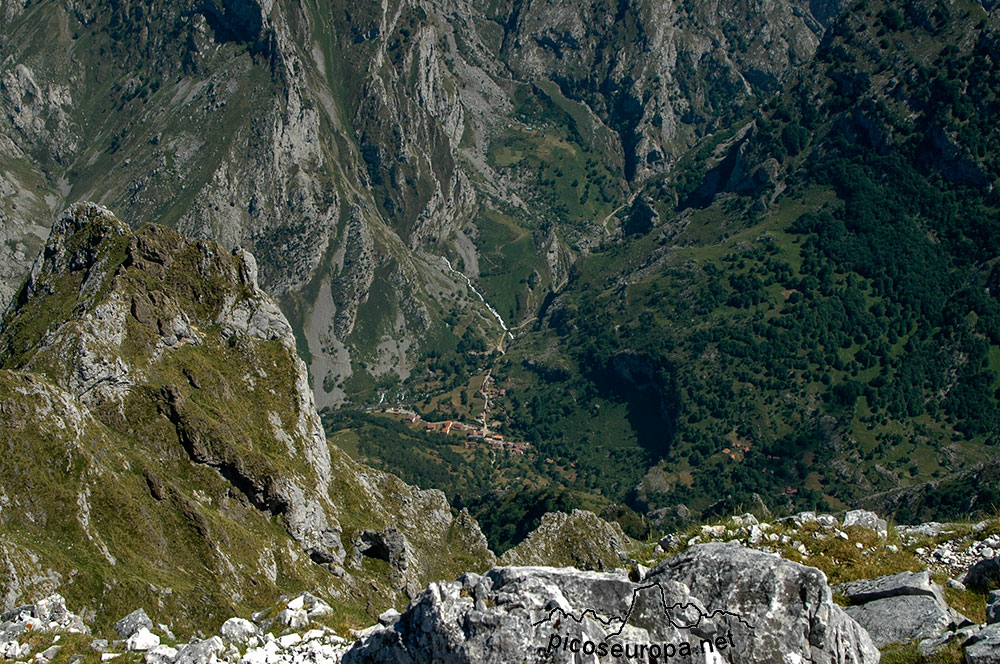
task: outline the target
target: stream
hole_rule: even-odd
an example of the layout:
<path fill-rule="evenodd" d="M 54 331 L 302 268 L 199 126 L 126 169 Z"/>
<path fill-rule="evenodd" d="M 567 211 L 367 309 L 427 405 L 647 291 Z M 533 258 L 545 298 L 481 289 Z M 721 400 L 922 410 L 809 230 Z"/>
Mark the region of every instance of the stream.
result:
<path fill-rule="evenodd" d="M 455 269 L 447 258 L 442 256 L 442 260 L 444 261 L 451 272 L 459 275 L 466 281 L 469 287 L 485 305 L 491 313 L 498 321 L 503 330 L 506 332 L 510 339 L 514 338 L 508 327 L 497 310 L 493 307 L 475 287 L 468 276 L 461 272 Z"/>

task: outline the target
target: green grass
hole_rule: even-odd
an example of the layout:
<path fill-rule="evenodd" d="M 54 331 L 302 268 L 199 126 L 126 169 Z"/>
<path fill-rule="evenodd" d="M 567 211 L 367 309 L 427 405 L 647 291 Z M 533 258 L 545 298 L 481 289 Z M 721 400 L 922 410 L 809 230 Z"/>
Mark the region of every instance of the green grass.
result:
<path fill-rule="evenodd" d="M 479 286 L 489 302 L 497 309 L 509 326 L 526 313 L 519 302 L 519 294 L 527 293 L 529 276 L 540 266 L 530 231 L 520 227 L 509 217 L 497 211 L 485 210 L 477 219 L 478 236 L 477 245 L 480 252 L 480 271 Z"/>
<path fill-rule="evenodd" d="M 964 660 L 964 654 L 960 642 L 957 640 L 950 643 L 939 652 L 931 657 L 926 657 L 921 654 L 916 644 L 891 644 L 881 649 L 881 656 L 880 664 L 961 664 Z"/>

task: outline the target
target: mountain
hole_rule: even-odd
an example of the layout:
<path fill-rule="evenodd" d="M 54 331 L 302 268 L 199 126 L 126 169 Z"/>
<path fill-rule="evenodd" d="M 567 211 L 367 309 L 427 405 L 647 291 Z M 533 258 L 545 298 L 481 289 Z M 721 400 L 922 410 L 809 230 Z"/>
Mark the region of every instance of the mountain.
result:
<path fill-rule="evenodd" d="M 514 546 L 539 523 L 545 508 L 584 508 L 620 522 L 632 536 L 744 507 L 845 509 L 870 496 L 910 487 L 957 487 L 969 473 L 987 478 L 998 435 L 1000 357 L 997 250 L 997 17 L 990 1 L 742 2 L 723 7 L 701 2 L 392 2 L 361 7 L 333 0 L 102 4 L 46 0 L 6 4 L 0 11 L 0 161 L 5 195 L 0 203 L 0 275 L 12 295 L 57 212 L 80 198 L 257 256 L 262 290 L 274 296 L 288 319 L 328 436 L 356 459 L 445 492 L 450 504 L 471 509 L 498 550 Z M 369 409 L 399 405 L 431 422 L 476 421 L 529 448 L 520 456 L 405 426 Z M 929 519 L 940 502 L 989 511 L 993 485 L 972 496 L 956 491 L 899 517 Z"/>
<path fill-rule="evenodd" d="M 312 590 L 337 599 L 335 625 L 363 624 L 374 606 L 390 606 L 416 593 L 429 581 L 488 566 L 495 559 L 473 519 L 451 510 L 442 492 L 420 490 L 356 462 L 326 441 L 289 324 L 271 298 L 258 288 L 256 260 L 244 250 L 229 252 L 215 243 L 189 240 L 165 226 L 145 225 L 135 232 L 100 205 L 80 204 L 59 217 L 46 244 L 4 318 L 0 334 L 0 440 L 6 456 L 0 472 L 0 545 L 5 608 L 58 590 L 84 615 L 112 621 L 143 603 L 160 622 L 170 622 L 186 632 L 213 626 L 233 613 L 260 609 L 284 593 Z"/>
<path fill-rule="evenodd" d="M 715 130 L 777 88 L 793 68 L 811 58 L 837 3 L 802 9 L 793 3 L 741 4 L 721 13 L 695 2 L 668 9 L 657 3 L 398 3 L 362 8 L 336 1 L 259 3 L 253 0 L 102 5 L 55 1 L 7 4 L 3 18 L 3 159 L 6 193 L 2 212 L 4 288 L 10 294 L 45 237 L 46 221 L 71 202 L 85 199 L 231 247 L 242 246 L 257 255 L 264 290 L 279 297 L 295 328 L 320 406 L 367 402 L 376 386 L 428 391 L 455 378 L 445 369 L 431 380 L 422 369 L 430 352 L 447 355 L 464 375 L 481 365 L 455 348 L 463 340 L 484 350 L 502 343 L 502 329 L 532 318 L 547 293 L 566 281 L 569 264 L 608 234 L 614 212 L 629 200 L 632 186 L 668 169 L 698 137 Z M 463 272 L 496 310 L 493 314 L 454 268 Z"/>
<path fill-rule="evenodd" d="M 776 510 L 848 508 L 873 494 L 932 483 L 921 506 L 872 502 L 906 520 L 990 512 L 996 508 L 995 473 L 986 468 L 1000 439 L 1000 309 L 996 134 L 997 15 L 978 3 L 950 6 L 909 2 L 852 8 L 830 24 L 812 60 L 790 75 L 782 89 L 745 117 L 696 144 L 667 175 L 646 181 L 631 207 L 622 211 L 620 233 L 574 263 L 567 284 L 547 302 L 532 330 L 523 334 L 490 374 L 506 395 L 490 405 L 513 437 L 525 437 L 550 464 L 541 471 L 578 489 L 628 502 L 666 528 L 693 514 L 724 514 L 763 503 Z"/>

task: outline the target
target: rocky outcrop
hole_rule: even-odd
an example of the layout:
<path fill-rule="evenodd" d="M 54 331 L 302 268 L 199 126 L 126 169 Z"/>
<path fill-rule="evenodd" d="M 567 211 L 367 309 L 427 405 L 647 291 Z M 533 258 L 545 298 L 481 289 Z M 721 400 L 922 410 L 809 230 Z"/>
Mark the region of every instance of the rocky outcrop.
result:
<path fill-rule="evenodd" d="M 455 582 L 436 582 L 415 596 L 403 614 L 391 608 L 378 616 L 376 625 L 351 632 L 350 640 L 326 626 L 340 611 L 315 595 L 305 591 L 245 618 L 233 617 L 223 622 L 216 635 L 180 643 L 165 624 L 153 626 L 144 610 L 136 610 L 113 626 L 115 636 L 131 633 L 127 640 L 95 638 L 88 648 L 112 657 L 124 651 L 137 651 L 147 664 L 287 664 L 307 660 L 322 664 L 358 662 L 472 662 L 668 660 L 676 656 L 706 662 L 725 660 L 773 662 L 774 651 L 813 661 L 876 663 L 876 645 L 889 629 L 910 630 L 884 643 L 914 644 L 926 658 L 957 642 L 968 662 L 995 662 L 997 643 L 996 623 L 979 626 L 949 610 L 942 591 L 925 572 L 909 572 L 840 584 L 835 590 L 850 605 L 843 609 L 832 602 L 832 592 L 820 570 L 731 542 L 694 545 L 635 576 L 539 566 L 495 568 L 484 574 L 464 574 Z M 775 528 L 800 521 L 798 537 L 840 524 L 829 514 L 800 513 Z M 933 614 L 950 616 L 950 627 L 927 637 L 935 621 Z M 731 518 L 735 525 L 754 527 L 766 526 L 751 514 Z M 850 617 L 855 609 L 869 608 L 870 631 Z M 725 526 L 705 524 L 701 529 L 704 536 L 724 535 Z M 73 623 L 50 621 L 50 630 L 67 631 Z M 12 641 L 0 648 L 19 655 L 23 646 Z M 884 555 L 900 553 L 896 544 L 884 543 Z M 32 615 L 33 607 L 21 607 L 21 617 Z M 934 612 L 914 603 L 931 601 Z M 921 530 L 940 531 L 942 525 L 929 525 Z M 43 608 L 37 615 L 60 613 Z M 371 545 L 375 540 L 370 533 L 363 541 Z M 37 606 L 51 606 L 52 598 Z"/>
<path fill-rule="evenodd" d="M 874 531 L 882 538 L 886 538 L 888 534 L 887 521 L 881 518 L 873 512 L 862 510 L 850 510 L 845 514 L 842 525 L 846 528 L 852 526 L 859 526 Z"/>
<path fill-rule="evenodd" d="M 1000 661 L 1000 626 L 992 623 L 965 641 L 964 660 L 966 664 L 995 664 Z"/>
<path fill-rule="evenodd" d="M 45 589 L 61 588 L 81 607 L 130 595 L 149 598 L 147 605 L 205 622 L 219 606 L 263 604 L 286 583 L 308 585 L 330 595 L 348 594 L 382 606 L 417 592 L 429 578 L 447 577 L 494 561 L 480 530 L 468 514 L 454 517 L 442 492 L 416 490 L 393 477 L 363 466 L 327 443 L 289 323 L 258 285 L 256 261 L 245 251 L 228 252 L 213 243 L 192 241 L 167 228 L 150 225 L 135 233 L 104 208 L 86 203 L 69 209 L 61 218 L 5 318 L 0 336 L 0 409 L 8 426 L 0 430 L 0 441 L 19 453 L 0 469 L 0 490 L 11 498 L 0 514 L 0 540 L 5 552 L 27 550 L 35 569 L 55 568 L 51 573 L 16 574 L 21 563 L 0 570 L 8 606 Z M 370 583 L 371 567 L 348 560 L 348 552 L 379 558 L 379 542 L 390 542 L 392 574 Z M 194 573 L 209 595 L 200 599 L 160 589 L 163 568 L 177 571 L 171 587 Z M 80 568 L 102 579 L 115 579 L 130 590 L 109 584 L 101 597 L 83 597 Z M 69 558 L 46 555 L 45 538 L 70 538 Z M 356 550 L 358 539 L 374 545 Z"/>
<path fill-rule="evenodd" d="M 845 597 L 852 604 L 844 610 L 868 631 L 874 643 L 880 647 L 893 643 L 919 642 L 925 639 L 933 639 L 972 623 L 952 610 L 946 602 L 942 588 L 930 580 L 928 571 L 914 573 L 908 572 L 840 585 L 834 589 Z"/>
<path fill-rule="evenodd" d="M 35 634 L 68 633 L 86 634 L 90 631 L 81 617 L 68 610 L 64 598 L 57 594 L 40 600 L 32 604 L 20 606 L 3 612 L 0 616 L 0 659 L 13 660 L 27 660 L 32 654 L 32 646 L 26 641 L 36 639 Z M 36 655 L 36 660 L 44 663 L 51 660 L 61 650 L 56 645 Z"/>
<path fill-rule="evenodd" d="M 123 639 L 127 639 L 143 629 L 148 631 L 153 629 L 153 624 L 144 609 L 139 608 L 115 623 L 114 628 L 118 635 Z"/>
<path fill-rule="evenodd" d="M 36 631 L 47 632 L 60 631 L 82 633 L 89 633 L 89 629 L 84 623 L 81 617 L 68 610 L 64 598 L 57 594 L 31 604 L 15 607 L 0 614 L 0 641 L 10 641 L 28 631 Z"/>
<path fill-rule="evenodd" d="M 1000 556 L 983 559 L 977 562 L 970 567 L 963 581 L 967 586 L 982 590 L 1000 586 Z"/>
<path fill-rule="evenodd" d="M 822 572 L 737 546 L 701 545 L 667 561 L 638 585 L 622 575 L 540 567 L 499 567 L 481 576 L 468 573 L 456 582 L 431 584 L 392 625 L 375 626 L 365 634 L 342 659 L 346 663 L 397 661 L 520 662 L 542 656 L 547 661 L 570 661 L 599 652 L 619 657 L 642 650 L 643 656 L 657 658 L 680 652 L 689 654 L 695 661 L 710 661 L 721 653 L 749 662 L 770 662 L 775 652 L 812 661 L 877 663 L 878 654 L 865 632 L 834 604 Z"/>
<path fill-rule="evenodd" d="M 581 510 L 575 510 L 570 514 L 559 512 L 546 513 L 538 527 L 516 546 L 504 553 L 500 560 L 501 564 L 526 566 L 539 565 L 570 566 L 585 570 L 608 571 L 622 568 L 628 558 L 627 552 L 634 544 L 617 523 L 609 523 L 592 513 Z"/>

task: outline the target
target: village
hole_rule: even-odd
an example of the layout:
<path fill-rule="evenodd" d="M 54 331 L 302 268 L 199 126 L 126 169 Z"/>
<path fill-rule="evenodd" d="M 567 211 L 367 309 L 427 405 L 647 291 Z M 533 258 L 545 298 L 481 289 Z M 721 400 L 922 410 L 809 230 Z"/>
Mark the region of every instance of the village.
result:
<path fill-rule="evenodd" d="M 464 445 L 466 449 L 472 449 L 480 445 L 487 445 L 492 451 L 503 451 L 522 456 L 531 446 L 528 442 L 505 440 L 503 435 L 490 429 L 500 426 L 499 422 L 489 421 L 490 401 L 505 395 L 505 390 L 496 388 L 491 376 L 487 374 L 479 392 L 485 402 L 477 424 L 471 425 L 460 421 L 452 420 L 433 422 L 423 420 L 419 414 L 412 410 L 401 407 L 390 407 L 383 410 L 384 413 L 398 417 L 411 426 L 422 427 L 425 431 L 465 437 Z"/>

